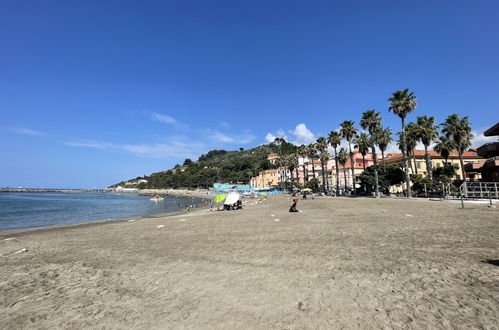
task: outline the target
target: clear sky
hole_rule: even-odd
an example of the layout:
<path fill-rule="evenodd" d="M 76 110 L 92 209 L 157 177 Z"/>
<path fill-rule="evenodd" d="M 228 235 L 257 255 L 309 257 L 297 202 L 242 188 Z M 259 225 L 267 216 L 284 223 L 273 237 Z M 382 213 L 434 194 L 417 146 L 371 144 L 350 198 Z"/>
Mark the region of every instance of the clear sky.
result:
<path fill-rule="evenodd" d="M 249 148 L 266 142 L 266 138 L 283 134 L 296 143 L 307 142 L 336 128 L 341 121 L 348 119 L 358 121 L 363 111 L 374 108 L 382 113 L 384 125 L 400 130 L 400 120 L 387 110 L 387 100 L 395 90 L 408 88 L 418 96 L 419 104 L 409 121 L 422 114 L 435 116 L 440 124 L 448 114 L 469 115 L 477 138 L 475 144 L 484 142 L 479 133 L 499 120 L 499 0 L 401 1 L 111 1 L 36 1 L 0 0 L 0 186 L 81 188 L 104 187 L 122 180 L 167 169 L 189 157 L 194 159 L 212 149 Z"/>

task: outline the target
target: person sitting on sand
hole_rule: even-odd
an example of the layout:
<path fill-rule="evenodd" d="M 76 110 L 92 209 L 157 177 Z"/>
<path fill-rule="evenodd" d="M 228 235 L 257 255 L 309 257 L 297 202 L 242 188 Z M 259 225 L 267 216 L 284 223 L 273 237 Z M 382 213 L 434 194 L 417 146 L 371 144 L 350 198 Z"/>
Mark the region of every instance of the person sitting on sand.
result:
<path fill-rule="evenodd" d="M 290 212 L 299 212 L 296 207 L 298 202 L 298 199 L 293 199 L 293 203 L 290 208 L 289 211 Z"/>

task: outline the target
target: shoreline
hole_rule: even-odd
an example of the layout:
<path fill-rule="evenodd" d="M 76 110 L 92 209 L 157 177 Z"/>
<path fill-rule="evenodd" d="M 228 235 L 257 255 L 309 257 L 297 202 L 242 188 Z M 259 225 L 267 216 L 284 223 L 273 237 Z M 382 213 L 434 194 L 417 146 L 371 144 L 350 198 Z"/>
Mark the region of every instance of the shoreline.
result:
<path fill-rule="evenodd" d="M 67 223 L 63 224 L 57 224 L 45 226 L 36 226 L 20 228 L 6 229 L 0 229 L 0 239 L 6 239 L 4 236 L 15 235 L 21 235 L 25 233 L 30 233 L 39 231 L 62 230 L 66 228 L 87 227 L 93 225 L 100 225 L 117 222 L 126 222 L 132 220 L 138 221 L 147 219 L 164 218 L 171 217 L 176 215 L 197 212 L 207 208 L 209 209 L 209 205 L 201 206 L 202 200 L 200 199 L 204 197 L 180 195 L 167 195 L 173 197 L 194 197 L 199 199 L 199 204 L 194 204 L 197 206 L 187 211 L 178 210 L 141 216 L 133 216 L 118 218 L 108 218 Z M 140 195 L 144 197 L 149 195 Z M 138 193 L 133 195 L 139 195 Z"/>
<path fill-rule="evenodd" d="M 71 229 L 86 228 L 94 225 L 96 226 L 117 223 L 123 223 L 128 222 L 131 220 L 136 221 L 151 220 L 155 219 L 168 218 L 184 214 L 196 213 L 206 209 L 206 207 L 196 207 L 187 212 L 185 211 L 176 211 L 154 215 L 131 217 L 112 219 L 108 219 L 89 221 L 61 224 L 46 226 L 33 227 L 10 229 L 0 230 L 0 239 L 4 239 L 10 237 L 19 237 L 28 234 L 39 232 L 62 231 L 60 230 Z"/>

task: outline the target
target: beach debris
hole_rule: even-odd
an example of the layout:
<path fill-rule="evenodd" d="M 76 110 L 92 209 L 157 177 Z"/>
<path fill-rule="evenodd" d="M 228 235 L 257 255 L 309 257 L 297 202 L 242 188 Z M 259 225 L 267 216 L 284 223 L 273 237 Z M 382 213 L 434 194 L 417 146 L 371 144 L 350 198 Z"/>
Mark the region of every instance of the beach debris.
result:
<path fill-rule="evenodd" d="M 183 218 L 178 221 L 184 222 L 182 221 L 186 221 L 187 220 Z"/>
<path fill-rule="evenodd" d="M 165 225 L 158 225 L 157 228 L 161 228 L 165 227 Z"/>
<path fill-rule="evenodd" d="M 281 220 L 279 219 L 274 219 L 274 221 L 279 222 Z"/>
<path fill-rule="evenodd" d="M 10 241 L 15 239 L 15 237 L 8 237 L 10 238 L 5 238 L 4 241 Z"/>
<path fill-rule="evenodd" d="M 413 215 L 409 214 L 405 214 L 405 216 L 409 217 L 413 217 Z"/>
<path fill-rule="evenodd" d="M 275 217 L 275 215 L 273 214 L 271 214 L 271 217 Z"/>
<path fill-rule="evenodd" d="M 23 248 L 23 249 L 13 252 L 15 254 L 19 254 L 23 253 L 28 252 L 28 249 L 27 248 Z"/>
<path fill-rule="evenodd" d="M 303 302 L 299 301 L 301 302 L 298 302 L 297 306 L 298 310 L 303 311 L 307 311 L 308 309 Z"/>
<path fill-rule="evenodd" d="M 132 220 L 128 220 L 128 222 L 134 222 L 136 220 L 134 219 L 130 219 Z"/>

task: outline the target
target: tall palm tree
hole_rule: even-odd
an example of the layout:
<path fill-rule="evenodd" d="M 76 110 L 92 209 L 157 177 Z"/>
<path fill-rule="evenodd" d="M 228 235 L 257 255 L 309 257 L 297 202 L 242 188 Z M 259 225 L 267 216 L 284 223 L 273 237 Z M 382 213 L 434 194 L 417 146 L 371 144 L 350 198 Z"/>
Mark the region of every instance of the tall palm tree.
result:
<path fill-rule="evenodd" d="M 429 145 L 438 138 L 437 127 L 435 124 L 435 118 L 426 116 L 418 116 L 416 124 L 417 124 L 418 128 L 419 137 L 424 146 L 425 150 L 425 158 L 428 177 L 431 181 L 433 179 L 431 164 L 431 159 L 428 150 Z"/>
<path fill-rule="evenodd" d="M 456 147 L 453 140 L 450 138 L 446 136 L 440 136 L 438 141 L 433 148 L 436 151 L 444 158 L 444 166 L 447 165 L 449 156 L 450 156 L 450 152 L 455 149 L 456 149 Z"/>
<path fill-rule="evenodd" d="M 316 179 L 315 170 L 314 160 L 317 158 L 317 150 L 315 145 L 313 144 L 309 144 L 307 147 L 308 153 L 308 157 L 311 159 L 312 165 L 313 179 Z"/>
<path fill-rule="evenodd" d="M 363 170 L 365 171 L 366 168 L 365 163 L 365 157 L 367 154 L 369 150 L 371 143 L 369 136 L 364 132 L 363 132 L 358 135 L 358 137 L 353 141 L 355 144 L 355 148 L 357 148 L 361 154 L 363 159 Z"/>
<path fill-rule="evenodd" d="M 353 159 L 352 144 L 352 140 L 356 137 L 357 133 L 357 130 L 354 125 L 355 125 L 354 121 L 348 120 L 344 120 L 340 125 L 340 135 L 348 141 L 349 148 L 349 152 L 351 169 L 352 180 L 352 184 L 354 188 L 354 194 L 356 194 L 356 190 L 355 185 L 353 181 L 355 176 L 354 175 L 354 164 Z"/>
<path fill-rule="evenodd" d="M 472 137 L 473 137 L 469 121 L 469 117 L 467 116 L 460 118 L 457 114 L 453 114 L 448 116 L 444 123 L 441 124 L 442 128 L 442 132 L 448 137 L 453 139 L 459 156 L 463 180 L 466 182 L 466 175 L 464 169 L 463 154 L 466 149 L 470 147 Z M 467 193 L 465 190 L 465 196 Z"/>
<path fill-rule="evenodd" d="M 343 148 L 341 148 L 338 154 L 338 161 L 341 165 L 343 167 L 344 181 L 344 190 L 346 193 L 347 189 L 347 184 L 346 167 L 346 163 L 349 157 L 348 152 Z"/>
<path fill-rule="evenodd" d="M 393 141 L 391 135 L 392 137 L 392 130 L 388 127 L 386 128 L 380 128 L 380 129 L 377 135 L 377 143 L 382 155 L 382 158 L 383 168 L 385 168 L 385 166 L 384 159 L 385 161 L 384 153 L 386 150 L 388 145 Z"/>
<path fill-rule="evenodd" d="M 375 197 L 378 198 L 379 196 L 379 182 L 377 165 L 377 161 L 375 145 L 377 138 L 376 136 L 381 126 L 382 118 L 380 117 L 380 113 L 373 110 L 367 110 L 362 114 L 362 118 L 360 124 L 363 129 L 367 129 L 370 135 L 372 155 L 373 160 L 374 164 L 375 184 Z"/>
<path fill-rule="evenodd" d="M 413 174 L 418 174 L 417 168 L 417 164 L 415 154 L 415 150 L 419 139 L 419 135 L 418 128 L 416 124 L 412 122 L 411 122 L 406 125 L 406 130 L 405 135 L 406 139 L 405 142 L 408 158 L 410 164 L 411 156 L 412 155 L 413 164 L 414 166 L 414 170 Z"/>
<path fill-rule="evenodd" d="M 305 159 L 308 155 L 307 147 L 306 146 L 302 144 L 302 145 L 298 147 L 297 152 L 299 156 L 303 158 L 303 170 L 304 184 L 305 186 L 308 181 L 308 178 L 306 166 Z"/>
<path fill-rule="evenodd" d="M 401 118 L 402 128 L 401 135 L 402 147 L 401 149 L 403 154 L 404 162 L 404 169 L 406 181 L 407 198 L 411 198 L 412 194 L 410 185 L 410 181 L 408 169 L 408 160 L 407 155 L 405 151 L 405 119 L 407 115 L 415 109 L 417 104 L 416 97 L 413 92 L 409 92 L 409 89 L 400 90 L 393 93 L 391 98 L 387 100 L 391 102 L 388 109 Z"/>
<path fill-rule="evenodd" d="M 323 178 L 325 179 L 325 183 L 324 185 L 325 191 L 329 191 L 329 186 L 328 175 L 327 164 L 330 158 L 329 152 L 328 152 L 327 148 L 322 151 L 321 152 L 320 157 L 321 161 L 324 165 L 323 173 Z"/>
<path fill-rule="evenodd" d="M 316 150 L 318 151 L 321 164 L 322 176 L 322 188 L 323 192 L 325 192 L 326 184 L 325 171 L 324 166 L 324 162 L 326 158 L 327 148 L 327 144 L 328 146 L 327 140 L 323 137 L 319 137 L 316 142 Z"/>
<path fill-rule="evenodd" d="M 339 175 L 338 158 L 337 147 L 340 145 L 341 141 L 341 136 L 339 132 L 335 131 L 331 131 L 328 136 L 328 141 L 330 145 L 334 148 L 335 155 L 336 179 L 336 196 L 340 195 L 339 194 Z"/>

